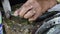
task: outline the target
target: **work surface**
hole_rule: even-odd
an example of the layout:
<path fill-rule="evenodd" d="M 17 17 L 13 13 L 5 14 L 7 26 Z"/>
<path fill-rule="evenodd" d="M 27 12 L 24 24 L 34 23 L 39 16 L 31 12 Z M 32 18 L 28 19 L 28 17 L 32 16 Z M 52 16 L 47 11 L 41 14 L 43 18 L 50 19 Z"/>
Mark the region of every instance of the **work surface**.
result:
<path fill-rule="evenodd" d="M 31 23 L 27 21 L 26 19 L 23 19 L 19 17 L 15 17 L 13 16 L 11 17 L 11 19 L 6 19 L 5 17 L 3 17 L 3 23 L 5 27 L 5 32 L 6 32 L 6 34 L 34 34 L 34 32 L 37 30 L 37 28 L 39 28 L 40 27 L 41 23 L 43 23 L 43 22 L 37 22 L 37 23 L 34 22 L 34 23 Z M 16 9 L 20 8 L 21 5 L 23 4 L 22 2 L 21 4 L 15 4 L 12 6 L 12 13 L 14 13 L 14 12 Z M 56 10 L 58 10 L 58 8 L 60 8 L 59 6 Z M 53 10 L 53 9 L 49 9 L 49 12 L 50 10 Z M 1 10 L 3 10 L 2 8 L 0 8 Z M 54 11 L 56 7 L 54 8 Z M 11 3 L 12 4 L 12 3 Z M 59 9 L 60 10 L 60 9 Z"/>

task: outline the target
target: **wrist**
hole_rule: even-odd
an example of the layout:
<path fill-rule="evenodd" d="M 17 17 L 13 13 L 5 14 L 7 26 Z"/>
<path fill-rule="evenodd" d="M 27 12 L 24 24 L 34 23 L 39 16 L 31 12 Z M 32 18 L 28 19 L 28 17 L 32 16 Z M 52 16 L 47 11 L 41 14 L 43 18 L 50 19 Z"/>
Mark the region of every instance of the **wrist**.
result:
<path fill-rule="evenodd" d="M 50 8 L 51 8 L 57 4 L 56 0 L 51 0 L 47 1 L 42 2 L 44 3 L 41 2 L 42 7 L 42 11 L 43 13 L 49 9 Z"/>

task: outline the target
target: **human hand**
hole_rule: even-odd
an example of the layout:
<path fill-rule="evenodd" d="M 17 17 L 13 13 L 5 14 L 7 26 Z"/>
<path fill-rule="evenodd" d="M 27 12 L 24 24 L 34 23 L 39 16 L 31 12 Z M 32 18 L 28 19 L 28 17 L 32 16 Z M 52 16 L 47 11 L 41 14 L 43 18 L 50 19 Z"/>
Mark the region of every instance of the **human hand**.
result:
<path fill-rule="evenodd" d="M 37 19 L 38 17 L 42 15 L 42 13 L 43 13 L 48 9 L 55 5 L 56 3 L 56 1 L 54 0 L 28 0 L 21 8 L 15 11 L 14 15 L 16 16 L 20 15 L 18 16 L 28 19 L 29 21 L 33 21 Z"/>

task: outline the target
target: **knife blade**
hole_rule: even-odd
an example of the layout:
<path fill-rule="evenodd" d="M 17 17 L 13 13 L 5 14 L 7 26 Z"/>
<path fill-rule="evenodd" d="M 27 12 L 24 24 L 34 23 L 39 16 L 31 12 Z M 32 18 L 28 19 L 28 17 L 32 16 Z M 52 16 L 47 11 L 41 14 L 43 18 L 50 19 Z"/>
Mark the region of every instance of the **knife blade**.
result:
<path fill-rule="evenodd" d="M 4 9 L 6 18 L 9 18 L 11 13 L 11 8 L 9 0 L 1 0 L 3 8 Z"/>

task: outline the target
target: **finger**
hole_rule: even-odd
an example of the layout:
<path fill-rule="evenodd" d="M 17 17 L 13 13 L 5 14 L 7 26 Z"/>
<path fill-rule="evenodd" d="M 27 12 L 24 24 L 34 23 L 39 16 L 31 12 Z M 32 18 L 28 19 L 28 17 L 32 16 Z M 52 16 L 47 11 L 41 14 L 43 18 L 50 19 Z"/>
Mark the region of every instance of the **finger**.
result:
<path fill-rule="evenodd" d="M 33 6 L 26 5 L 27 6 L 22 6 L 22 8 L 19 14 L 21 18 L 22 17 L 28 12 L 28 9 L 29 11 L 32 7 Z"/>
<path fill-rule="evenodd" d="M 26 15 L 25 13 L 24 18 L 27 18 L 25 19 L 32 17 L 36 12 L 32 10 L 30 10 Z"/>
<path fill-rule="evenodd" d="M 40 8 L 38 11 L 37 9 L 35 15 L 30 18 L 29 17 L 29 21 L 33 21 L 37 19 L 38 17 L 42 15 L 42 12 Z"/>
<path fill-rule="evenodd" d="M 18 16 L 20 9 L 19 9 L 15 11 L 13 15 L 16 16 Z"/>
<path fill-rule="evenodd" d="M 30 20 L 28 21 L 33 21 L 37 19 L 39 15 L 42 15 L 37 13 L 32 17 L 28 19 Z"/>

